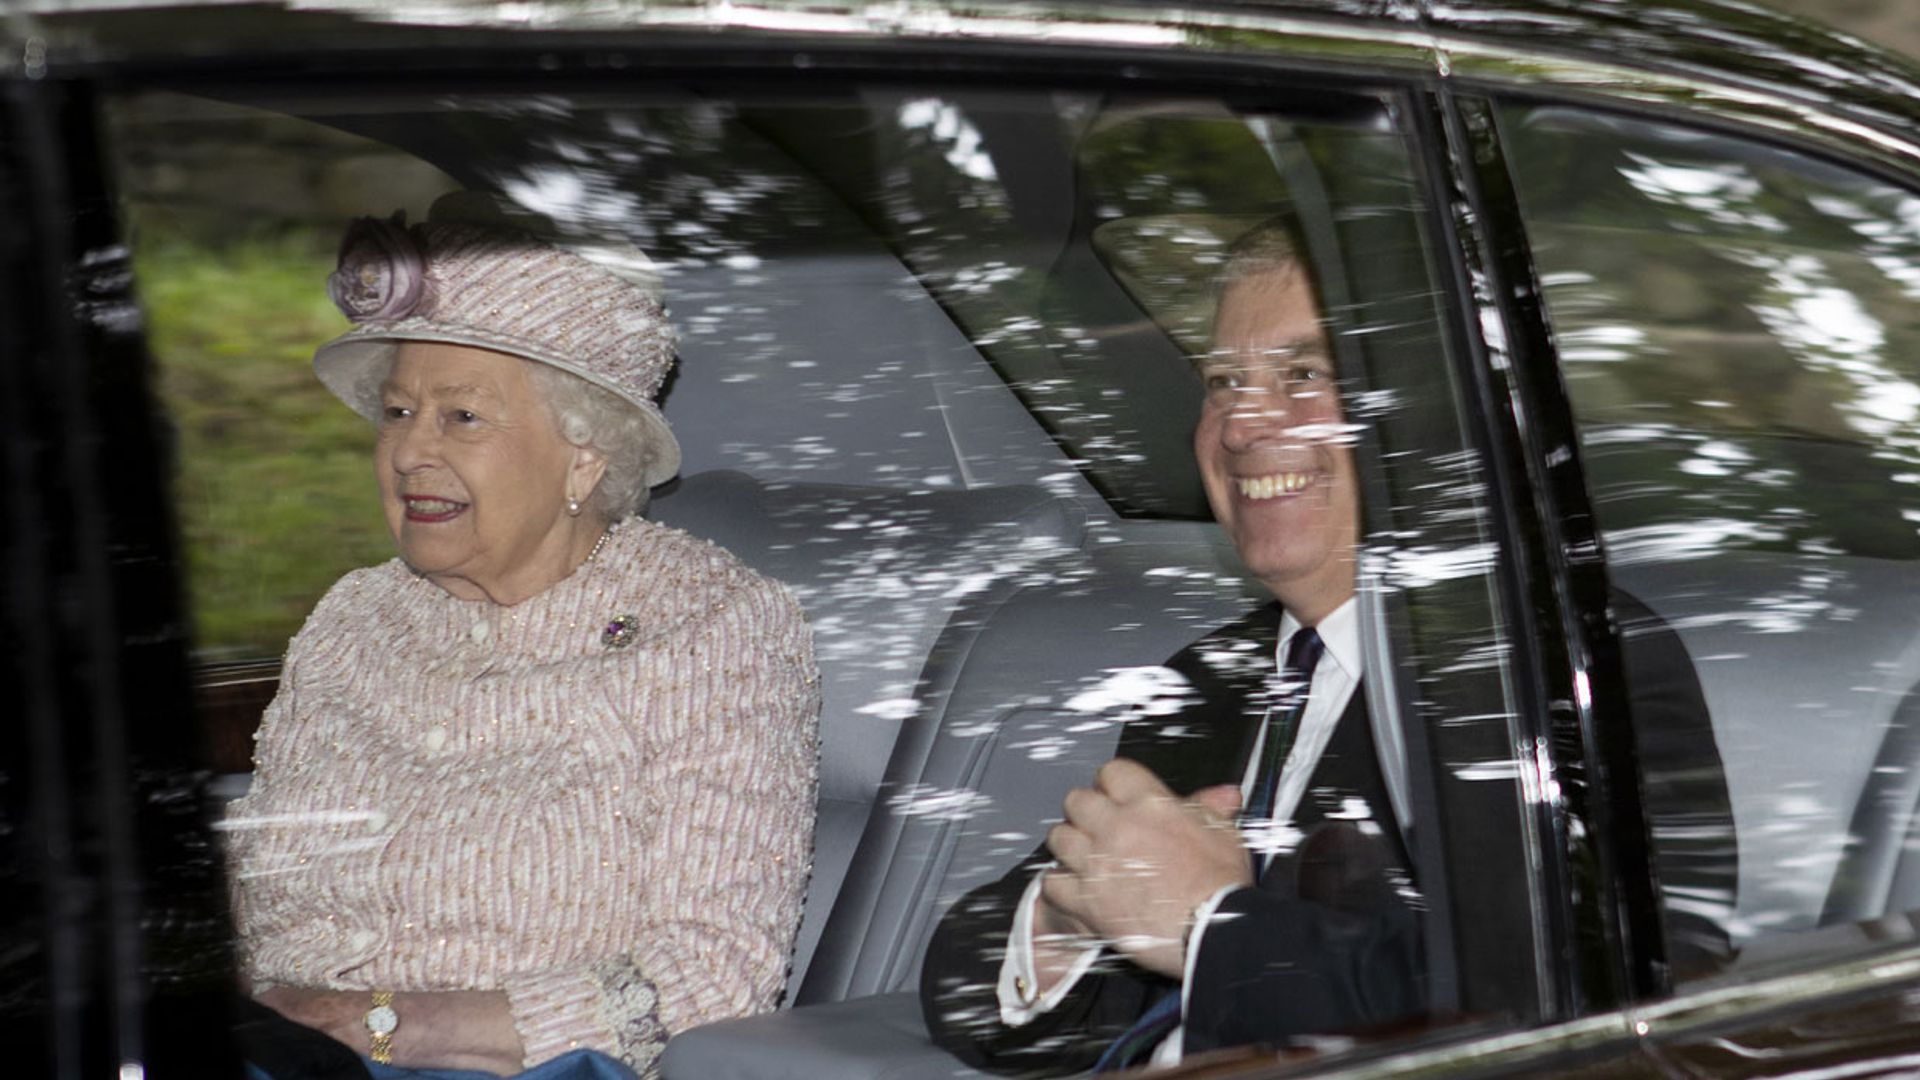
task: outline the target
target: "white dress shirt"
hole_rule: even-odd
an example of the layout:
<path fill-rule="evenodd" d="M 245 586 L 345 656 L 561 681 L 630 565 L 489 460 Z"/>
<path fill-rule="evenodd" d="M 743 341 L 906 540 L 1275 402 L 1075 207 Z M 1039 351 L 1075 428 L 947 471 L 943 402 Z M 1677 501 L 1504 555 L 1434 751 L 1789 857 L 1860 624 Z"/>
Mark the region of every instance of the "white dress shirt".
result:
<path fill-rule="evenodd" d="M 1295 740 L 1282 769 L 1274 806 L 1274 822 L 1290 822 L 1314 770 L 1363 675 L 1363 653 L 1357 603 L 1352 597 L 1319 622 L 1318 630 L 1326 650 L 1316 665 Z M 1058 1005 L 1105 948 L 1098 942 L 1086 944 L 1065 975 L 1043 995 L 1032 992 L 1037 983 L 1034 960 L 1033 917 L 1042 875 L 1036 873 L 1017 906 L 997 987 L 1002 1022 L 1018 1027 Z M 1220 889 L 1197 907 L 1184 961 L 1183 1000 L 1207 925 L 1221 901 L 1238 886 Z M 1248 847 L 1273 852 L 1288 850 L 1300 837 L 1290 826 L 1248 823 Z M 1268 726 L 1263 720 L 1241 781 L 1243 803 L 1255 782 Z M 1182 1031 L 1176 1028 L 1155 1050 L 1151 1063 L 1158 1065 L 1177 1063 L 1181 1055 Z M 1299 624 L 1290 613 L 1282 618 L 1275 660 L 1278 667 Z"/>

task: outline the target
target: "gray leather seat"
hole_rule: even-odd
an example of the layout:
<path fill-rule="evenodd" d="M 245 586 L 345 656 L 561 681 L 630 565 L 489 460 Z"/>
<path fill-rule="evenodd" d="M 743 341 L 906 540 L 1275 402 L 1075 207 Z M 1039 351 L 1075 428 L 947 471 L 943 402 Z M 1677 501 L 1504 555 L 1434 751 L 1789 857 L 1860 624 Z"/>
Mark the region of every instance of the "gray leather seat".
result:
<path fill-rule="evenodd" d="M 1651 532 L 1643 562 L 1631 544 L 1609 537 L 1620 563 L 1611 569 L 1614 582 L 1639 597 L 1680 635 L 1694 661 L 1723 763 L 1740 846 L 1737 906 L 1730 928 L 1736 947 L 1842 920 L 1871 917 L 1885 911 L 1916 791 L 1910 731 L 1911 692 L 1920 679 L 1920 609 L 1903 601 L 1920 587 L 1920 568 L 1913 562 L 1834 555 L 1809 556 L 1759 552 L 1721 552 L 1708 559 L 1671 560 Z"/>
<path fill-rule="evenodd" d="M 1847 840 L 1847 851 L 1835 873 L 1821 921 L 1822 926 L 1859 921 L 1920 910 L 1920 830 L 1920 686 L 1910 690 L 1888 718 L 1885 738 L 1854 812 Z"/>
<path fill-rule="evenodd" d="M 940 914 L 966 891 L 999 876 L 1039 844 L 1069 788 L 1082 784 L 1113 754 L 1124 698 L 1151 684 L 1126 673 L 1156 666 L 1202 633 L 1237 616 L 1255 603 L 1236 576 L 1223 571 L 1215 534 L 1189 526 L 1148 526 L 1167 535 L 1164 543 L 1135 542 L 1036 565 L 1008 589 L 982 592 L 949 619 L 924 667 L 916 697 L 921 707 L 899 734 L 883 785 L 811 970 L 794 1003 L 805 1005 L 909 989 L 917 984 L 921 954 Z M 1189 573 L 1149 574 L 1192 562 L 1197 556 L 1212 563 Z"/>
<path fill-rule="evenodd" d="M 976 591 L 1030 563 L 1077 549 L 1084 524 L 1076 505 L 1027 486 L 932 492 L 826 484 L 766 484 L 739 472 L 715 471 L 687 476 L 655 498 L 649 517 L 718 543 L 747 563 L 793 588 L 811 620 L 822 677 L 821 771 L 814 867 L 788 991 L 799 988 L 882 783 L 897 738 L 912 709 L 913 691 L 924 661 L 950 616 Z"/>
<path fill-rule="evenodd" d="M 681 1034 L 668 1045 L 665 1073 L 676 1078 L 970 1076 L 970 1072 L 926 1041 L 913 991 L 924 946 L 941 912 L 965 890 L 1001 874 L 1037 844 L 1066 792 L 1110 756 L 1118 733 L 1111 706 L 1132 681 L 1114 672 L 1155 665 L 1209 628 L 1242 613 L 1252 601 L 1215 531 L 1195 524 L 1130 525 L 1129 543 L 1080 550 L 1056 546 L 976 575 L 936 628 L 890 748 L 882 779 L 865 798 L 843 789 L 832 821 L 823 787 L 821 849 L 845 839 L 827 835 L 858 813 L 864 824 L 838 878 L 823 882 L 818 871 L 805 919 L 819 930 L 806 963 L 796 962 L 793 1011 L 718 1024 Z M 813 553 L 774 546 L 767 556 L 803 560 Z M 828 727 L 847 724 L 846 714 L 829 704 Z M 815 572 L 788 561 L 789 581 Z M 782 491 L 776 498 L 818 497 L 818 492 Z M 973 492 L 988 500 L 1007 500 L 1012 493 Z M 815 617 L 835 614 L 830 602 Z"/>
<path fill-rule="evenodd" d="M 675 1037 L 668 1044 L 663 1061 L 664 1075 L 671 1080 L 945 1080 L 988 1077 L 931 1045 L 921 1015 L 917 992 L 903 991 L 707 1025 Z"/>

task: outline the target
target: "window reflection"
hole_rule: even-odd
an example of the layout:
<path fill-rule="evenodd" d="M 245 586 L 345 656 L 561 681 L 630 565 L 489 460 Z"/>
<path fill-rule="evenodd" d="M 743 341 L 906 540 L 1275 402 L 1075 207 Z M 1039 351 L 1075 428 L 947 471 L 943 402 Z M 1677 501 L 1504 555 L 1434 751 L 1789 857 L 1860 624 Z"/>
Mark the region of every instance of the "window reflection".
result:
<path fill-rule="evenodd" d="M 1898 849 L 1915 808 L 1912 703 L 1920 672 L 1920 489 L 1915 488 L 1920 416 L 1920 324 L 1912 302 L 1920 275 L 1920 227 L 1914 196 L 1809 158 L 1743 141 L 1562 109 L 1513 110 L 1504 117 L 1510 147 L 1615 584 L 1645 603 L 1680 635 L 1702 685 L 1731 792 L 1735 837 L 1700 838 L 1738 849 L 1738 884 L 1724 895 L 1668 890 L 1669 907 L 1706 914 L 1728 929 L 1744 963 L 1760 963 L 1788 935 L 1920 906 L 1920 892 L 1894 884 L 1911 872 Z"/>

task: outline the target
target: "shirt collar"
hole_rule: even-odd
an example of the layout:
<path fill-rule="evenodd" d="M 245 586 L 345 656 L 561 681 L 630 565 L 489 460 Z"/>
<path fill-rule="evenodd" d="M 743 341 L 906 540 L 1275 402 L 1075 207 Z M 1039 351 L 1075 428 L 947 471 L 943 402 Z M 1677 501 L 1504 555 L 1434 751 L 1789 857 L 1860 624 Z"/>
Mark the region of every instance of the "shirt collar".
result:
<path fill-rule="evenodd" d="M 1349 678 L 1357 682 L 1363 671 L 1363 653 L 1360 639 L 1357 596 L 1350 598 L 1323 618 L 1316 627 L 1326 648 L 1321 663 L 1331 658 Z M 1277 666 L 1283 663 L 1289 641 L 1301 625 L 1292 614 L 1283 611 L 1275 657 Z"/>

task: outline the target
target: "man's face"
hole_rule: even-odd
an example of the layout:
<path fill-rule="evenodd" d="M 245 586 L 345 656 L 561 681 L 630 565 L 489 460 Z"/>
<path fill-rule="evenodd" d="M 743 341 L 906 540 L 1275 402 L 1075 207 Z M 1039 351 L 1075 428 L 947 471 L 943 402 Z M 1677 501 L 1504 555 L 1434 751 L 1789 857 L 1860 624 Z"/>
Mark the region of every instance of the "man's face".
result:
<path fill-rule="evenodd" d="M 1212 510 L 1248 567 L 1296 618 L 1311 625 L 1353 594 L 1358 524 L 1358 496 L 1350 433 L 1346 428 L 1327 339 L 1309 280 L 1297 268 L 1281 267 L 1241 277 L 1222 291 L 1216 320 L 1214 348 L 1200 366 L 1207 394 L 1194 439 L 1195 454 Z"/>

